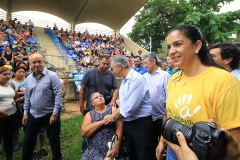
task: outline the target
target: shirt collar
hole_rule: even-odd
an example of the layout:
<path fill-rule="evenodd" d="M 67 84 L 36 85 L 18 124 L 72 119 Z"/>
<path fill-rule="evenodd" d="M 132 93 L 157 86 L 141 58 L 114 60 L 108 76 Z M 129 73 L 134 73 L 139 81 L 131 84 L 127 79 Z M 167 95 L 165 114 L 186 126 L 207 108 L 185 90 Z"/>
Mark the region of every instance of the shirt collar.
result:
<path fill-rule="evenodd" d="M 152 75 L 156 73 L 159 73 L 159 75 L 162 71 L 159 66 L 158 69 L 154 72 L 153 73 L 147 72 L 147 73 Z"/>
<path fill-rule="evenodd" d="M 126 78 L 122 80 L 126 81 L 126 80 L 131 78 L 132 76 L 132 74 L 134 71 L 132 68 L 128 73 Z"/>
<path fill-rule="evenodd" d="M 46 67 L 44 67 L 43 71 L 41 73 L 44 75 L 46 75 L 47 71 Z"/>

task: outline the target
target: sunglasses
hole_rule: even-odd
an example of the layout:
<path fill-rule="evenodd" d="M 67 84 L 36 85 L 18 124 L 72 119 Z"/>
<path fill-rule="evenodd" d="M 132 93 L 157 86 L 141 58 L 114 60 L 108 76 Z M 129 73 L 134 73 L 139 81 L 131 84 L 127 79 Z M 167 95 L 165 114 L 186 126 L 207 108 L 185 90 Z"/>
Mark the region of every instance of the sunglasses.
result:
<path fill-rule="evenodd" d="M 96 99 L 104 97 L 102 96 L 104 95 L 99 95 L 95 97 L 92 99 L 92 101 Z"/>

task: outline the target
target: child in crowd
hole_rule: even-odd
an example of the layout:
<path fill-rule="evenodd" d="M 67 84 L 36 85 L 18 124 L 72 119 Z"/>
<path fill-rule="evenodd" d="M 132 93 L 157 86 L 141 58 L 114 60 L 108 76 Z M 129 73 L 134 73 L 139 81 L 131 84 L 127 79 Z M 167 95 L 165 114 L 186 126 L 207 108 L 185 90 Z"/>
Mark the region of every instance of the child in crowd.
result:
<path fill-rule="evenodd" d="M 10 62 L 11 61 L 6 61 L 6 64 L 2 67 L 6 67 L 10 69 L 11 70 L 10 73 L 12 77 L 13 74 L 12 68 L 13 70 L 13 68 Z"/>

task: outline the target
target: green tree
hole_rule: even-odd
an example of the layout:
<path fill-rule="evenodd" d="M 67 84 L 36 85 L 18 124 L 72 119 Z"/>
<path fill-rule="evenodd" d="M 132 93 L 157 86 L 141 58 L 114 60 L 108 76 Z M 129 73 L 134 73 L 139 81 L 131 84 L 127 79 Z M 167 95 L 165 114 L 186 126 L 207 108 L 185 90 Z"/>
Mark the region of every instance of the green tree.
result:
<path fill-rule="evenodd" d="M 131 39 L 143 47 L 149 50 L 149 45 L 150 37 L 152 37 L 152 50 L 156 52 L 162 49 L 161 42 L 163 46 L 166 43 L 162 43 L 166 37 L 168 32 L 174 27 L 181 24 L 192 24 L 198 26 L 204 35 L 210 45 L 219 42 L 230 42 L 239 41 L 240 33 L 240 22 L 239 24 L 240 16 L 240 10 L 232 12 L 222 13 L 220 14 L 219 12 L 222 6 L 233 1 L 234 0 L 188 0 L 190 1 L 182 0 L 150 0 L 143 8 L 140 12 L 140 14 L 135 16 L 135 20 L 136 22 L 133 27 L 132 32 L 128 34 Z M 232 37 L 233 34 L 237 35 L 237 39 Z"/>
<path fill-rule="evenodd" d="M 188 14 L 184 21 L 184 23 L 191 24 L 198 26 L 204 35 L 207 41 L 210 45 L 213 44 L 220 42 L 227 42 L 225 41 L 231 42 L 236 40 L 232 37 L 233 34 L 237 34 L 238 30 L 240 26 L 238 19 L 240 18 L 240 10 L 232 12 L 222 13 L 218 13 L 223 5 L 224 5 L 234 0 L 190 0 L 189 2 L 194 8 L 194 12 Z"/>
<path fill-rule="evenodd" d="M 133 27 L 132 32 L 127 35 L 134 41 L 143 47 L 149 50 L 150 37 L 152 37 L 152 51 L 156 52 L 160 50 L 161 46 L 160 44 L 165 38 L 169 30 L 175 26 L 180 25 L 178 24 L 182 23 L 189 11 L 191 11 L 191 6 L 184 0 L 150 0 L 143 8 L 138 15 L 135 16 L 135 20 L 136 22 Z"/>

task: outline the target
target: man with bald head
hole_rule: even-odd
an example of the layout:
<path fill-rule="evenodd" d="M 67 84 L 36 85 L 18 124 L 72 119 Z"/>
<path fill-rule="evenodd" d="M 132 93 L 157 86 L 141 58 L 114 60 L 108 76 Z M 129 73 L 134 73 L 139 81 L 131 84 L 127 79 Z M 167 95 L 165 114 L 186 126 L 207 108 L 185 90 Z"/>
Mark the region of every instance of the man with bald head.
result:
<path fill-rule="evenodd" d="M 25 134 L 22 155 L 22 160 L 28 160 L 32 159 L 33 150 L 39 130 L 44 127 L 52 149 L 53 160 L 61 160 L 62 158 L 60 147 L 60 140 L 59 136 L 60 132 L 60 120 L 59 113 L 62 107 L 62 99 L 61 95 L 62 91 L 60 82 L 59 78 L 55 72 L 50 71 L 45 68 L 45 64 L 43 56 L 40 54 L 36 53 L 30 56 L 30 65 L 33 71 L 27 78 L 26 83 L 26 88 L 24 96 L 25 99 L 24 104 L 24 116 L 22 120 L 23 125 L 26 125 Z"/>

